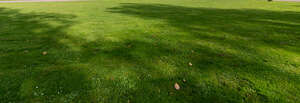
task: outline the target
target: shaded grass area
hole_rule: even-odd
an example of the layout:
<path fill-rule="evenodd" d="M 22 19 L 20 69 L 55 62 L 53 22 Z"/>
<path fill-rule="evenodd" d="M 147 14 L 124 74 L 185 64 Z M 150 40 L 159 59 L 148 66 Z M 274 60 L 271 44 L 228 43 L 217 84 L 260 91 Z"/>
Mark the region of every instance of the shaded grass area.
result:
<path fill-rule="evenodd" d="M 299 102 L 300 88 L 299 72 L 300 64 L 300 42 L 300 25 L 299 12 L 285 11 L 274 11 L 254 9 L 226 9 L 195 7 L 189 7 L 161 4 L 124 3 L 117 6 L 100 11 L 96 16 L 103 16 L 99 14 L 109 13 L 110 16 L 100 18 L 103 20 L 116 21 L 125 19 L 129 22 L 120 21 L 107 27 L 100 26 L 110 24 L 97 24 L 94 28 L 100 31 L 89 32 L 78 35 L 72 34 L 84 31 L 85 27 L 72 31 L 73 26 L 81 23 L 90 21 L 71 14 L 33 12 L 23 13 L 16 9 L 0 8 L 0 102 L 133 102 L 189 102 L 226 102 L 230 103 L 251 102 Z M 181 86 L 181 90 L 177 91 L 172 87 L 176 82 Z M 103 28 L 115 32 L 101 31 Z M 92 40 L 86 38 L 92 34 Z M 47 51 L 46 56 L 41 53 Z M 189 67 L 190 61 L 193 65 Z M 139 22 L 131 22 L 137 20 Z M 124 29 L 117 28 L 124 27 Z"/>
<path fill-rule="evenodd" d="M 65 38 L 63 30 L 73 23 L 65 18 L 74 18 L 74 16 L 70 15 L 39 13 L 22 14 L 17 10 L 2 8 L 0 10 L 1 14 L 0 18 L 1 26 L 0 53 L 1 51 L 1 74 L 0 72 L 1 80 L 0 91 L 1 95 L 0 100 L 4 102 L 20 101 L 27 102 L 34 102 L 42 100 L 50 100 L 47 102 L 54 102 L 59 100 L 59 97 L 70 98 L 74 98 L 74 95 L 83 94 L 79 98 L 83 97 L 87 95 L 86 90 L 89 86 L 89 81 L 82 70 L 77 69 L 71 65 L 68 65 L 68 60 L 72 59 L 67 52 L 67 48 L 59 43 L 57 40 Z M 53 54 L 58 53 L 56 56 L 42 56 L 42 52 L 49 49 Z M 58 24 L 55 27 L 48 24 L 48 22 L 54 22 Z M 59 59 L 61 58 L 69 58 L 67 59 Z M 44 95 L 48 95 L 48 97 L 44 97 Z M 65 53 L 59 53 L 61 51 Z M 52 99 L 57 97 L 58 99 Z"/>

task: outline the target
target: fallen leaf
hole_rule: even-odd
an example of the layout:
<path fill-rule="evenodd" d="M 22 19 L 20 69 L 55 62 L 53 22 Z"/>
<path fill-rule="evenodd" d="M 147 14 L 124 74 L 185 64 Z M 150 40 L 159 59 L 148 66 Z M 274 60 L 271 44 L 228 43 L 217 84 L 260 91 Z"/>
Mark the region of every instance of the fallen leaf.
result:
<path fill-rule="evenodd" d="M 180 90 L 180 87 L 178 83 L 176 83 L 175 82 L 174 87 L 176 90 Z"/>
<path fill-rule="evenodd" d="M 193 65 L 190 61 L 189 64 L 189 66 L 192 66 Z"/>
<path fill-rule="evenodd" d="M 47 55 L 47 52 L 45 51 L 41 54 L 46 55 Z"/>

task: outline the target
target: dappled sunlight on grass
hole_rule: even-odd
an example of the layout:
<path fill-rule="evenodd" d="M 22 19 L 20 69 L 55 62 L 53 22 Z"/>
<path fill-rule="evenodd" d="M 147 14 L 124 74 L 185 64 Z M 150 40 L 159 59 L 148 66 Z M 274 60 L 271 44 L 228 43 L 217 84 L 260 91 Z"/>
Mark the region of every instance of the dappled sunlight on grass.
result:
<path fill-rule="evenodd" d="M 70 13 L 70 8 L 54 13 L 55 9 L 51 8 L 52 12 L 22 12 L 18 9 L 0 8 L 0 101 L 7 102 L 232 102 L 297 102 L 300 88 L 299 72 L 300 38 L 300 25 L 299 12 L 262 10 L 258 9 L 233 9 L 179 6 L 163 4 L 122 3 L 118 5 L 114 3 L 108 3 L 105 7 L 98 7 L 100 4 L 84 8 L 86 5 L 74 10 L 84 11 L 84 13 L 78 12 Z M 176 82 L 181 86 L 180 90 L 173 89 Z M 89 18 L 85 15 L 94 15 Z M 96 11 L 90 11 L 92 7 Z"/>

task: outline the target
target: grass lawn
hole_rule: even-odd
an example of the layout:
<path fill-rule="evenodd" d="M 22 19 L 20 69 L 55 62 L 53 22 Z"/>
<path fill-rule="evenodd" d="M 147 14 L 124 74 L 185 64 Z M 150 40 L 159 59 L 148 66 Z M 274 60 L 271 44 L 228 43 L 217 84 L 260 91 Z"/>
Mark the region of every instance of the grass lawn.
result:
<path fill-rule="evenodd" d="M 264 102 L 277 103 L 293 103 L 300 102 L 300 3 L 294 2 L 266 2 L 266 0 L 99 0 L 88 2 L 54 2 L 32 3 L 0 3 L 0 103 L 7 103 L 69 103 L 73 102 L 88 103 L 114 103 L 118 102 L 127 103 L 162 103 L 166 102 L 173 103 L 180 102 L 190 103 L 209 102 L 220 103 Z M 179 91 L 174 88 L 174 83 L 180 84 Z"/>

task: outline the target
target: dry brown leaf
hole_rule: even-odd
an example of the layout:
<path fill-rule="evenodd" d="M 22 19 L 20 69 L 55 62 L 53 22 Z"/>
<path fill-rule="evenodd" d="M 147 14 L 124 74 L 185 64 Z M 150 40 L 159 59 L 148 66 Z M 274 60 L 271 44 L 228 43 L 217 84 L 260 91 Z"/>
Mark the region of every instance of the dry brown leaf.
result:
<path fill-rule="evenodd" d="M 186 82 L 186 79 L 183 79 L 183 82 Z"/>
<path fill-rule="evenodd" d="M 175 82 L 174 87 L 176 90 L 180 90 L 180 87 L 178 83 L 176 83 Z"/>
<path fill-rule="evenodd" d="M 46 55 L 47 55 L 47 52 L 45 51 L 41 54 Z"/>
<path fill-rule="evenodd" d="M 189 66 L 192 66 L 193 65 L 190 61 L 189 64 Z"/>

